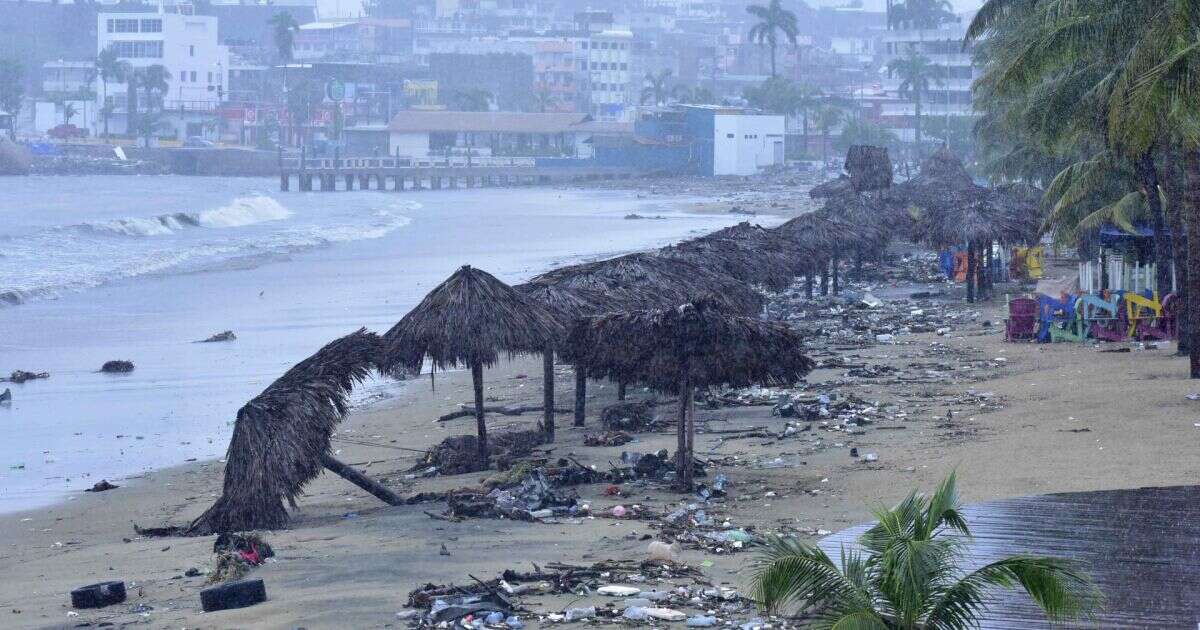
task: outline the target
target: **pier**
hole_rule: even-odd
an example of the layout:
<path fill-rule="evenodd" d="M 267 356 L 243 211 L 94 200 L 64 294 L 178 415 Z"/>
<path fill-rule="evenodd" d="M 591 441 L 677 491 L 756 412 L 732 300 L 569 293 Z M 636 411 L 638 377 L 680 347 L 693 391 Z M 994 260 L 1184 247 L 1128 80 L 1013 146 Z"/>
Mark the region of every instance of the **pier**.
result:
<path fill-rule="evenodd" d="M 641 173 L 632 168 L 597 166 L 589 160 L 554 160 L 552 164 L 539 164 L 536 158 L 459 157 L 437 158 L 385 157 L 337 157 L 331 158 L 279 157 L 280 191 L 323 191 L 384 190 L 390 191 L 429 190 L 486 187 L 505 187 L 602 180 L 629 179 Z"/>

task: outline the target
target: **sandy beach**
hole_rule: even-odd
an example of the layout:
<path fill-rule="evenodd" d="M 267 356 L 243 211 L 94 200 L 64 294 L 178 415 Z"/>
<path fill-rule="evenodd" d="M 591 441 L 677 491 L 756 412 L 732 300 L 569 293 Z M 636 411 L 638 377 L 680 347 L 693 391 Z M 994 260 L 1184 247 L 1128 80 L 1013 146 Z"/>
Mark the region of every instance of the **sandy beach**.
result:
<path fill-rule="evenodd" d="M 1183 397 L 1196 388 L 1186 377 L 1186 359 L 1174 357 L 1172 347 L 1112 354 L 1084 344 L 1033 345 L 1002 342 L 1002 298 L 974 307 L 946 301 L 944 309 L 965 312 L 946 334 L 902 334 L 894 342 L 842 352 L 843 360 L 902 370 L 940 360 L 950 375 L 915 383 L 886 378 L 845 378 L 845 368 L 820 368 L 810 376 L 808 388 L 879 403 L 875 426 L 857 434 L 819 430 L 801 440 L 727 439 L 731 428 L 784 426 L 767 405 L 699 411 L 697 449 L 729 478 L 728 496 L 707 509 L 736 528 L 797 533 L 812 539 L 869 518 L 869 506 L 897 501 L 914 488 L 929 488 L 954 468 L 967 502 L 1040 493 L 1189 483 L 1196 473 L 1192 446 L 1196 403 Z M 408 626 L 398 618 L 410 590 L 427 583 L 464 583 L 552 562 L 587 564 L 607 559 L 645 559 L 648 536 L 657 537 L 655 521 L 596 517 L 551 524 L 479 519 L 450 522 L 429 517 L 445 508 L 438 502 L 390 508 L 328 472 L 308 487 L 288 530 L 265 533 L 278 555 L 253 573 L 267 582 L 268 602 L 247 609 L 201 614 L 197 597 L 206 577 L 184 577 L 188 569 L 211 569 L 213 538 L 143 538 L 132 527 L 187 523 L 209 505 L 221 490 L 221 462 L 199 462 L 118 482 L 122 488 L 97 494 L 81 493 L 54 507 L 0 517 L 0 561 L 15 578 L 0 582 L 0 625 L 18 629 L 108 625 L 162 628 L 365 628 Z M 423 449 L 450 435 L 472 432 L 470 418 L 441 423 L 435 420 L 470 399 L 470 381 L 465 372 L 440 374 L 435 392 L 426 380 L 406 382 L 400 395 L 383 405 L 353 412 L 336 436 L 378 446 L 335 442 L 337 456 L 404 495 L 475 485 L 484 474 L 405 479 L 420 454 L 391 447 Z M 599 409 L 615 400 L 615 387 L 596 383 L 589 391 L 588 427 L 572 428 L 569 416 L 560 415 L 557 441 L 548 448 L 551 457 L 569 457 L 604 470 L 626 450 L 644 452 L 673 446 L 672 432 L 638 434 L 635 442 L 619 447 L 584 447 L 583 435 L 598 432 Z M 541 403 L 540 360 L 534 358 L 502 363 L 485 374 L 487 398 L 499 404 Z M 626 485 L 623 497 L 602 496 L 604 483 L 576 487 L 595 514 L 622 503 L 662 514 L 693 500 L 654 486 Z M 713 585 L 744 587 L 750 555 L 709 553 L 684 545 L 681 561 L 700 568 Z M 131 596 L 124 605 L 72 614 L 67 593 L 75 586 L 107 579 L 125 579 Z M 574 597 L 524 597 L 526 623 L 538 625 L 538 616 L 561 611 Z M 533 427 L 538 415 L 492 418 L 490 432 Z M 556 384 L 561 400 L 570 400 L 571 369 L 559 365 Z M 849 457 L 848 448 L 879 454 L 872 464 Z M 601 604 L 594 594 L 570 605 Z M 779 457 L 783 466 L 763 465 Z"/>

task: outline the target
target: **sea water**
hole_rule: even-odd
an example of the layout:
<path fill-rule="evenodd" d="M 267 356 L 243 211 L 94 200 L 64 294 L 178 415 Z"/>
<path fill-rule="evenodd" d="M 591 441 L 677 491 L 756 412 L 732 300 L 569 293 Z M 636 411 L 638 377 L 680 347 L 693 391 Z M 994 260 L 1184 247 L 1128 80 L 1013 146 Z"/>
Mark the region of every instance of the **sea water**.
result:
<path fill-rule="evenodd" d="M 129 176 L 0 178 L 0 376 L 15 370 L 50 373 L 49 379 L 11 385 L 14 400 L 0 412 L 0 512 L 45 505 L 97 482 L 198 459 L 223 457 L 237 409 L 292 365 L 331 340 L 363 326 L 383 333 L 459 265 L 472 264 L 514 284 L 556 265 L 656 246 L 738 222 L 740 217 L 687 214 L 692 197 L 641 199 L 633 192 L 534 188 L 388 192 L 278 192 L 275 180 Z M 137 368 L 129 375 L 102 374 L 99 366 L 112 359 L 131 360 Z M 237 334 L 234 342 L 196 343 L 226 329 Z M 626 220 L 630 212 L 663 219 Z M 394 386 L 381 381 L 367 389 Z"/>

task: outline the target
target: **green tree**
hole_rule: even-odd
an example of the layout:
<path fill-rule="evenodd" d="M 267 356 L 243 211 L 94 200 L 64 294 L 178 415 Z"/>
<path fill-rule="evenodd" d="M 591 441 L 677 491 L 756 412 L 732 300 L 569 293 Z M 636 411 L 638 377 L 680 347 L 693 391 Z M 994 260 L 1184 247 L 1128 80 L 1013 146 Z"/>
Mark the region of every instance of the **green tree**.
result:
<path fill-rule="evenodd" d="M 797 97 L 796 86 L 793 82 L 785 78 L 777 77 L 771 77 L 759 85 L 746 87 L 743 92 L 743 96 L 752 107 L 774 113 L 787 115 L 795 111 Z"/>
<path fill-rule="evenodd" d="M 776 53 L 779 42 L 780 34 L 794 46 L 797 41 L 798 31 L 797 20 L 794 13 L 783 8 L 780 0 L 770 0 L 769 5 L 748 5 L 746 10 L 760 21 L 752 26 L 748 34 L 750 41 L 766 46 L 770 49 L 771 67 L 771 77 L 777 76 L 776 61 Z"/>
<path fill-rule="evenodd" d="M 169 88 L 170 73 L 161 65 L 156 64 L 141 68 L 131 69 L 126 77 L 127 97 L 127 132 L 136 137 L 145 138 L 148 147 L 153 133 L 162 127 L 161 112 L 163 105 L 163 97 Z M 144 116 L 150 118 L 148 122 L 141 121 Z"/>
<path fill-rule="evenodd" d="M 491 103 L 493 95 L 488 90 L 475 88 L 477 89 L 459 90 L 453 91 L 447 95 L 447 104 L 449 108 L 455 111 L 489 111 L 491 107 Z"/>
<path fill-rule="evenodd" d="M 952 531 L 969 538 L 970 530 L 960 511 L 955 475 L 951 473 L 930 496 L 914 492 L 894 507 L 873 510 L 878 523 L 858 539 L 866 554 L 843 549 L 840 564 L 820 549 L 790 538 L 770 537 L 756 564 L 751 596 L 772 612 L 793 606 L 814 616 L 813 628 L 869 630 L 957 630 L 977 627 L 987 604 L 984 595 L 989 589 L 1024 590 L 1051 621 L 1090 618 L 1101 603 L 1101 595 L 1088 576 L 1069 561 L 1045 556 L 1016 556 L 1005 558 L 964 574 L 961 562 L 966 550 L 963 539 L 945 534 Z"/>
<path fill-rule="evenodd" d="M 286 11 L 281 11 L 270 18 L 273 40 L 275 45 L 277 57 L 280 62 L 286 64 L 293 60 L 295 34 L 299 26 L 292 14 Z"/>
<path fill-rule="evenodd" d="M 694 104 L 712 104 L 716 102 L 716 98 L 709 89 L 701 86 L 691 88 L 681 84 L 677 84 L 672 90 L 672 97 L 681 103 Z"/>
<path fill-rule="evenodd" d="M 73 103 L 64 101 L 62 104 L 64 124 L 69 125 L 71 121 L 79 112 Z"/>
<path fill-rule="evenodd" d="M 24 66 L 19 60 L 10 58 L 0 58 L 0 109 L 12 115 L 14 122 L 21 109 L 24 93 Z M 9 133 L 15 136 L 15 124 Z"/>
<path fill-rule="evenodd" d="M 834 142 L 834 148 L 843 153 L 850 147 L 856 145 L 867 145 L 885 147 L 891 149 L 897 148 L 900 143 L 898 136 L 890 130 L 878 124 L 872 122 L 862 117 L 850 117 L 845 122 L 839 135 Z"/>
<path fill-rule="evenodd" d="M 802 126 L 802 131 L 806 144 L 809 134 L 809 124 L 810 118 L 815 110 L 819 107 L 824 98 L 824 94 L 820 89 L 808 84 L 801 84 L 796 87 L 794 95 L 794 111 L 801 116 Z"/>
<path fill-rule="evenodd" d="M 653 105 L 661 105 L 666 101 L 670 91 L 669 84 L 672 73 L 671 69 L 663 69 L 656 73 L 648 73 L 644 76 L 643 83 L 644 85 L 640 94 L 640 104 L 645 104 L 649 102 Z"/>
<path fill-rule="evenodd" d="M 837 104 L 828 102 L 823 104 L 816 110 L 813 121 L 817 128 L 821 131 L 822 137 L 822 161 L 827 163 L 828 159 L 828 153 L 830 142 L 830 135 L 833 129 L 845 119 L 845 110 L 840 107 Z"/>
<path fill-rule="evenodd" d="M 954 13 L 952 4 L 947 0 L 906 0 L 892 6 L 888 16 L 889 24 L 894 28 L 905 28 L 921 30 L 929 30 L 938 28 L 941 24 L 959 20 Z"/>
<path fill-rule="evenodd" d="M 941 80 L 937 75 L 936 67 L 932 65 L 927 57 L 909 52 L 905 56 L 891 61 L 888 65 L 889 71 L 900 79 L 899 93 L 914 102 L 914 121 L 915 143 L 919 155 L 921 150 L 922 140 L 922 123 L 923 101 L 933 83 L 941 84 Z"/>
<path fill-rule="evenodd" d="M 101 113 L 103 120 L 103 132 L 106 138 L 109 133 L 109 121 L 113 108 L 108 101 L 107 89 L 110 82 L 120 83 L 125 81 L 130 71 L 129 64 L 119 58 L 111 46 L 101 51 L 95 61 L 95 70 L 101 81 L 102 87 L 102 102 Z"/>

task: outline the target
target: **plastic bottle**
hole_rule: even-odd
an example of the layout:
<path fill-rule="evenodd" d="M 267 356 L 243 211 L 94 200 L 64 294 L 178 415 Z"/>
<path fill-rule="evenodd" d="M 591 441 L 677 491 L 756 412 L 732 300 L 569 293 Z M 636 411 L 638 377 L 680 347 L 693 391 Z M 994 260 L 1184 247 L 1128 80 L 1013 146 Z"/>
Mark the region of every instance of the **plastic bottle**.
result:
<path fill-rule="evenodd" d="M 686 626 L 691 627 L 710 627 L 716 625 L 716 620 L 715 616 L 696 616 L 687 619 Z"/>
<path fill-rule="evenodd" d="M 596 613 L 595 607 L 579 607 L 568 609 L 565 614 L 565 619 L 569 622 L 578 621 L 594 617 Z"/>

